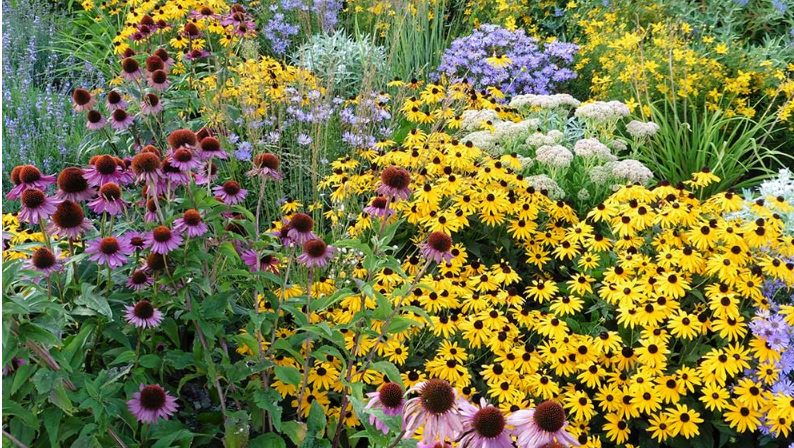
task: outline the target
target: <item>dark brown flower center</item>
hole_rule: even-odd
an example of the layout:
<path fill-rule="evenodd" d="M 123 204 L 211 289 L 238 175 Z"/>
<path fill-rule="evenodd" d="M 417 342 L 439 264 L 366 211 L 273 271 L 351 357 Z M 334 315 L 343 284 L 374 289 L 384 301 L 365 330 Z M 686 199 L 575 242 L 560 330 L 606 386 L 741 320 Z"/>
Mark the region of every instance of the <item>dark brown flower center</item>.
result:
<path fill-rule="evenodd" d="M 394 189 L 401 190 L 409 186 L 411 178 L 410 173 L 404 169 L 392 166 L 385 168 L 381 175 L 381 182 L 385 185 Z"/>
<path fill-rule="evenodd" d="M 148 279 L 148 277 L 145 272 L 138 270 L 131 275 L 131 279 L 132 283 L 138 285 L 146 283 Z"/>
<path fill-rule="evenodd" d="M 45 247 L 40 247 L 35 250 L 32 255 L 32 262 L 35 267 L 39 269 L 47 269 L 55 265 L 56 261 L 55 255 L 50 250 Z"/>
<path fill-rule="evenodd" d="M 42 177 L 41 171 L 37 168 L 31 165 L 22 165 L 19 170 L 19 180 L 23 183 L 32 183 L 40 180 Z"/>
<path fill-rule="evenodd" d="M 95 110 L 91 110 L 87 112 L 87 119 L 89 123 L 95 124 L 101 122 L 102 118 L 102 117 L 101 113 Z"/>
<path fill-rule="evenodd" d="M 132 74 L 136 73 L 139 69 L 139 63 L 134 59 L 129 57 L 122 60 L 122 70 L 128 74 Z"/>
<path fill-rule="evenodd" d="M 167 80 L 167 74 L 164 70 L 160 69 L 153 72 L 152 71 L 151 77 L 152 81 L 156 84 L 162 84 L 166 82 Z"/>
<path fill-rule="evenodd" d="M 171 231 L 168 227 L 164 226 L 157 226 L 153 231 L 153 236 L 154 240 L 161 243 L 170 241 L 172 237 Z"/>
<path fill-rule="evenodd" d="M 159 385 L 150 385 L 141 390 L 140 395 L 141 406 L 147 410 L 154 411 L 161 409 L 166 403 L 166 398 L 165 391 Z"/>
<path fill-rule="evenodd" d="M 98 157 L 95 161 L 94 166 L 96 170 L 100 173 L 104 175 L 109 175 L 115 173 L 117 169 L 117 164 L 115 160 L 112 156 L 107 155 L 103 155 Z"/>
<path fill-rule="evenodd" d="M 73 93 L 73 100 L 77 105 L 82 106 L 87 104 L 92 100 L 92 96 L 90 92 L 81 88 L 77 88 Z"/>
<path fill-rule="evenodd" d="M 452 244 L 452 240 L 450 236 L 442 232 L 433 232 L 428 238 L 428 245 L 433 249 L 439 252 L 445 253 L 451 248 Z"/>
<path fill-rule="evenodd" d="M 379 399 L 384 406 L 390 408 L 397 408 L 403 403 L 403 390 L 399 385 L 393 382 L 388 382 L 383 385 L 379 391 Z"/>
<path fill-rule="evenodd" d="M 160 165 L 160 161 L 159 156 L 151 152 L 142 152 L 133 157 L 132 166 L 133 172 L 137 174 L 150 173 L 154 172 Z"/>
<path fill-rule="evenodd" d="M 188 149 L 184 148 L 180 148 L 174 152 L 174 159 L 178 161 L 179 162 L 190 162 L 192 159 L 192 152 Z"/>
<path fill-rule="evenodd" d="M 201 147 L 203 151 L 212 152 L 217 152 L 221 150 L 220 141 L 213 137 L 209 136 L 201 140 Z"/>
<path fill-rule="evenodd" d="M 388 203 L 388 200 L 384 197 L 380 196 L 375 198 L 374 198 L 371 205 L 374 207 L 378 209 L 385 209 Z"/>
<path fill-rule="evenodd" d="M 116 109 L 115 111 L 114 109 L 112 116 L 115 121 L 120 122 L 121 122 L 127 119 L 128 115 L 126 111 L 122 109 Z"/>
<path fill-rule="evenodd" d="M 114 90 L 113 90 L 108 93 L 107 98 L 107 102 L 110 104 L 114 105 L 119 103 L 122 101 L 122 97 L 120 93 Z"/>
<path fill-rule="evenodd" d="M 170 57 L 170 56 L 166 50 L 162 48 L 158 48 L 154 53 L 156 55 L 160 57 L 162 61 L 166 61 L 171 58 Z"/>
<path fill-rule="evenodd" d="M 505 419 L 502 413 L 498 408 L 492 406 L 488 406 L 476 412 L 473 418 L 472 425 L 477 433 L 486 438 L 493 438 L 499 436 L 503 431 L 505 427 Z"/>
<path fill-rule="evenodd" d="M 223 184 L 223 190 L 227 195 L 234 196 L 238 194 L 240 192 L 241 188 L 238 182 L 234 181 L 228 181 Z"/>
<path fill-rule="evenodd" d="M 108 182 L 103 185 L 100 189 L 100 195 L 104 198 L 109 201 L 115 201 L 121 198 L 122 193 L 120 188 L 117 184 L 112 182 Z"/>
<path fill-rule="evenodd" d="M 118 252 L 120 247 L 119 248 L 119 243 L 117 239 L 113 237 L 104 237 L 100 243 L 99 249 L 103 254 L 108 255 L 112 255 Z"/>
<path fill-rule="evenodd" d="M 58 207 L 56 211 L 51 217 L 57 226 L 63 229 L 68 229 L 78 227 L 83 223 L 84 217 L 84 211 L 78 204 L 70 200 L 64 200 Z"/>
<path fill-rule="evenodd" d="M 435 414 L 443 414 L 449 411 L 453 407 L 455 400 L 455 393 L 450 383 L 445 380 L 437 379 L 432 379 L 426 382 L 421 393 L 422 403 L 427 410 Z"/>
<path fill-rule="evenodd" d="M 534 421 L 539 428 L 546 432 L 553 433 L 561 429 L 565 423 L 565 412 L 562 406 L 555 402 L 551 401 L 544 401 L 535 408 L 533 416 Z"/>
<path fill-rule="evenodd" d="M 255 166 L 259 168 L 268 168 L 273 170 L 277 170 L 280 166 L 280 162 L 277 156 L 273 154 L 269 153 L 264 153 L 256 156 L 254 160 Z"/>
<path fill-rule="evenodd" d="M 322 257 L 325 253 L 327 246 L 322 240 L 318 239 L 313 239 L 304 243 L 303 248 L 303 252 L 314 258 Z"/>
<path fill-rule="evenodd" d="M 299 232 L 304 233 L 309 232 L 312 230 L 314 222 L 312 218 L 308 215 L 303 213 L 296 213 L 291 219 L 289 223 L 290 227 L 295 229 Z"/>
<path fill-rule="evenodd" d="M 154 253 L 153 252 L 148 255 L 147 259 L 146 264 L 152 271 L 160 271 L 164 269 L 167 263 L 167 259 L 165 255 Z"/>
<path fill-rule="evenodd" d="M 190 209 L 184 213 L 183 218 L 184 222 L 189 226 L 196 226 L 201 223 L 201 216 L 198 211 L 194 209 Z"/>
<path fill-rule="evenodd" d="M 144 103 L 149 106 L 152 107 L 156 107 L 159 103 L 160 101 L 158 96 L 152 93 L 149 93 L 144 96 Z"/>
<path fill-rule="evenodd" d="M 169 135 L 168 142 L 171 148 L 175 149 L 186 146 L 189 147 L 196 146 L 197 140 L 195 133 L 188 129 L 180 129 L 173 132 Z"/>
<path fill-rule="evenodd" d="M 33 209 L 37 208 L 42 205 L 46 201 L 46 197 L 43 191 L 39 189 L 35 188 L 31 188 L 23 191 L 21 195 L 21 202 L 26 208 Z"/>
<path fill-rule="evenodd" d="M 164 67 L 164 62 L 160 57 L 156 55 L 152 55 L 147 58 L 145 62 L 146 67 L 147 71 L 152 72 L 163 69 Z"/>

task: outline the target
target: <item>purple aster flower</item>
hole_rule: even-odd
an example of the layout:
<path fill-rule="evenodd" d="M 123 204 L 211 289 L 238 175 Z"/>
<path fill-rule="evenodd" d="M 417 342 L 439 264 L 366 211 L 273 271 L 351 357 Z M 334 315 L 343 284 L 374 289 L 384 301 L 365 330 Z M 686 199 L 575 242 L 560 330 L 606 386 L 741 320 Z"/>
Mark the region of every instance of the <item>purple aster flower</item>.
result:
<path fill-rule="evenodd" d="M 134 250 L 126 238 L 118 238 L 110 236 L 103 238 L 98 238 L 88 242 L 86 253 L 91 255 L 88 259 L 98 262 L 99 265 L 106 265 L 113 269 L 123 266 L 127 261 L 127 255 L 131 255 Z"/>
<path fill-rule="evenodd" d="M 401 415 L 404 407 L 403 390 L 399 385 L 393 382 L 387 382 L 382 385 L 378 391 L 367 394 L 370 399 L 365 409 L 381 409 L 386 416 L 394 416 Z M 370 414 L 369 422 L 386 435 L 389 431 L 388 426 L 374 415 Z"/>
<path fill-rule="evenodd" d="M 430 234 L 426 243 L 422 245 L 421 252 L 426 259 L 435 261 L 437 263 L 441 263 L 442 261 L 449 262 L 453 257 L 450 251 L 452 244 L 452 240 L 450 236 L 443 232 L 434 232 Z"/>
<path fill-rule="evenodd" d="M 166 420 L 175 413 L 178 407 L 176 398 L 172 396 L 159 385 L 152 385 L 146 386 L 140 385 L 140 391 L 132 394 L 132 399 L 127 402 L 128 408 L 138 421 L 151 424 L 156 422 L 161 417 Z"/>
<path fill-rule="evenodd" d="M 18 215 L 19 220 L 35 225 L 49 218 L 57 209 L 57 205 L 63 201 L 56 197 L 47 197 L 43 191 L 37 188 L 30 188 L 23 191 L 21 195 L 21 209 Z"/>
<path fill-rule="evenodd" d="M 239 183 L 231 179 L 220 186 L 213 187 L 213 194 L 223 202 L 228 205 L 234 205 L 242 202 L 246 196 L 248 192 L 247 190 L 240 187 Z"/>
<path fill-rule="evenodd" d="M 164 255 L 178 248 L 183 241 L 183 237 L 178 233 L 174 232 L 166 226 L 159 226 L 149 233 L 145 240 L 146 247 L 151 249 L 155 253 Z"/>
<path fill-rule="evenodd" d="M 186 232 L 188 236 L 192 238 L 204 235 L 208 230 L 207 225 L 202 220 L 201 215 L 196 209 L 189 209 L 184 213 L 182 218 L 176 219 L 173 223 L 174 231 L 182 233 Z"/>
<path fill-rule="evenodd" d="M 314 267 L 323 268 L 327 266 L 329 260 L 333 255 L 337 248 L 328 245 L 320 239 L 312 239 L 303 243 L 303 253 L 296 259 L 301 263 L 310 268 Z"/>

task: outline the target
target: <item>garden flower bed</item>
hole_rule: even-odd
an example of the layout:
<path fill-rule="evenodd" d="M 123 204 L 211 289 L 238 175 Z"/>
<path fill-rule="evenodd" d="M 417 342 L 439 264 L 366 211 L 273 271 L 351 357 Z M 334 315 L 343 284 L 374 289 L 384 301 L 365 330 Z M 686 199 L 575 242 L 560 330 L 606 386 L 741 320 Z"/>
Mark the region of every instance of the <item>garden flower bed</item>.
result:
<path fill-rule="evenodd" d="M 644 2 L 520 6 L 507 2 L 489 10 L 478 1 L 383 2 L 174 0 L 86 2 L 30 8 L 4 3 L 6 15 L 55 28 L 46 69 L 23 63 L 64 124 L 51 130 L 41 105 L 25 104 L 17 84 L 4 85 L 4 112 L 13 104 L 14 120 L 4 122 L 4 137 L 66 142 L 57 159 L 29 144 L 22 155 L 4 144 L 3 258 L 3 444 L 20 447 L 361 447 L 481 448 L 789 446 L 794 436 L 794 183 L 790 171 L 794 66 L 761 54 L 787 55 L 792 38 L 779 7 L 763 10 L 775 41 L 760 52 L 755 34 L 734 36 L 741 44 L 730 59 L 718 41 L 726 30 L 707 23 L 706 13 Z M 90 64 L 96 74 L 76 77 L 72 70 L 53 71 L 57 64 Z M 13 41 L 38 46 L 35 29 L 18 28 Z M 762 61 L 772 75 L 744 71 L 750 61 Z M 719 74 L 705 93 L 697 83 L 711 71 Z M 730 19 L 742 1 L 724 10 Z"/>

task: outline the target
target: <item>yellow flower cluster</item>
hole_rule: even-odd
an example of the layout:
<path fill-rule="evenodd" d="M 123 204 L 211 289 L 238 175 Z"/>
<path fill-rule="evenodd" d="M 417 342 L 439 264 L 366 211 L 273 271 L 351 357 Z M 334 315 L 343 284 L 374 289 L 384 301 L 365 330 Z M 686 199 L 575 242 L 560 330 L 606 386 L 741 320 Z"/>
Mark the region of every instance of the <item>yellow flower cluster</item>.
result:
<path fill-rule="evenodd" d="M 15 250 L 15 247 L 32 243 L 40 243 L 42 246 L 44 242 L 44 235 L 39 231 L 22 228 L 16 215 L 9 213 L 2 213 L 3 239 L 2 260 L 12 260 L 16 259 L 27 258 L 29 254 L 21 250 Z"/>
<path fill-rule="evenodd" d="M 407 387 L 430 377 L 447 379 L 467 397 L 479 392 L 508 412 L 552 399 L 566 408 L 572 432 L 587 447 L 601 446 L 601 434 L 612 443 L 625 443 L 638 422 L 648 422 L 647 435 L 659 441 L 697 436 L 705 419 L 721 418 L 739 432 L 756 431 L 762 423 L 770 425 L 774 436 L 788 437 L 794 416 L 791 397 L 764 389 L 780 375 L 775 363 L 783 352 L 769 348 L 764 338 L 747 332 L 752 310 L 769 308 L 760 288 L 766 280 L 777 279 L 794 286 L 794 266 L 782 260 L 794 255 L 793 238 L 784 236 L 778 213 L 792 208 L 785 201 L 751 205 L 759 220 L 746 222 L 729 214 L 746 205 L 740 196 L 725 192 L 701 201 L 694 192 L 719 179 L 707 172 L 697 173 L 684 185 L 660 184 L 652 189 L 627 184 L 581 220 L 568 205 L 528 186 L 514 171 L 520 166 L 509 156 L 496 159 L 444 132 L 455 119 L 443 110 L 455 101 L 459 86 L 413 86 L 405 116 L 417 105 L 431 108 L 401 142 L 381 142 L 380 151 L 364 150 L 336 162 L 324 186 L 333 190 L 332 201 L 350 208 L 374 198 L 379 172 L 362 167 L 400 166 L 412 172 L 411 199 L 392 205 L 418 245 L 431 232 L 445 232 L 459 242 L 451 248 L 452 259 L 425 273 L 422 254 L 410 250 L 401 263 L 405 277 L 392 267 L 369 273 L 360 263 L 353 270 L 354 278 L 375 280 L 375 291 L 395 304 L 410 305 L 380 343 L 372 334 L 357 335 L 347 324 L 361 308 L 377 309 L 374 297 L 352 295 L 315 317 L 343 335 L 346 347 L 361 356 L 374 349 L 379 358 L 404 367 L 401 374 Z M 313 400 L 331 413 L 341 412 L 332 406 L 344 371 L 335 357 L 320 357 L 311 368 L 308 391 L 300 408 L 306 415 Z M 377 230 L 373 217 L 362 212 L 347 230 L 354 236 Z M 385 378 L 375 370 L 355 371 L 354 380 L 378 386 Z M 296 389 L 277 381 L 274 385 L 284 397 L 297 397 Z M 275 363 L 303 368 L 289 355 L 279 355 Z M 467 107 L 480 108 L 491 101 L 476 94 Z M 787 321 L 794 325 L 794 306 L 781 307 Z M 757 368 L 762 378 L 742 377 L 746 368 Z M 333 280 L 323 280 L 326 297 L 335 291 Z M 411 283 L 415 284 L 406 297 L 397 291 Z M 377 333 L 386 322 L 376 319 L 372 326 Z"/>
<path fill-rule="evenodd" d="M 752 117 L 761 112 L 755 102 L 759 94 L 766 95 L 768 103 L 777 102 L 779 119 L 783 121 L 791 117 L 794 94 L 794 65 L 786 65 L 752 56 L 741 42 L 722 43 L 706 30 L 695 34 L 688 23 L 655 22 L 643 27 L 635 27 L 627 24 L 618 13 L 605 8 L 594 8 L 581 18 L 582 35 L 579 41 L 581 58 L 576 67 L 577 71 L 592 71 L 591 92 L 596 99 L 606 99 L 618 97 L 635 99 L 628 103 L 632 110 L 640 103 L 664 97 L 704 104 L 711 110 L 721 110 L 729 116 L 737 114 Z"/>

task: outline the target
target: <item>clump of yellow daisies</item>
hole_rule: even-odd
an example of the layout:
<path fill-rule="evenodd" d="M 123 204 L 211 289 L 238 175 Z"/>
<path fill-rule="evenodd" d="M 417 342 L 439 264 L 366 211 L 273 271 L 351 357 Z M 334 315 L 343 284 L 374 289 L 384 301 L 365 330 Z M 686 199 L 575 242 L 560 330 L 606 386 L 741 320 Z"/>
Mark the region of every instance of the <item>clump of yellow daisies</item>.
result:
<path fill-rule="evenodd" d="M 307 416 L 313 401 L 351 426 L 360 425 L 363 418 L 346 405 L 349 381 L 363 383 L 373 390 L 392 378 L 371 363 L 381 361 L 397 365 L 406 388 L 432 378 L 447 380 L 466 398 L 485 397 L 507 414 L 551 399 L 563 406 L 571 423 L 568 429 L 583 446 L 620 445 L 650 437 L 659 442 L 712 435 L 713 425 L 743 434 L 765 433 L 774 438 L 789 438 L 794 412 L 791 390 L 769 388 L 785 374 L 777 363 L 789 348 L 771 348 L 763 337 L 747 330 L 754 313 L 771 307 L 762 287 L 771 280 L 794 286 L 794 243 L 785 235 L 777 211 L 784 203 L 751 203 L 758 220 L 745 221 L 731 213 L 747 205 L 739 195 L 728 191 L 700 201 L 697 191 L 718 180 L 707 168 L 679 186 L 663 182 L 652 188 L 627 184 L 583 217 L 562 201 L 554 201 L 516 173 L 521 164 L 508 154 L 497 159 L 456 139 L 455 132 L 463 108 L 492 108 L 507 119 L 514 113 L 487 93 L 471 92 L 466 85 L 398 83 L 391 98 L 400 104 L 401 117 L 415 124 L 400 141 L 384 141 L 332 163 L 333 172 L 322 185 L 331 190 L 332 208 L 327 214 L 336 234 L 366 242 L 391 227 L 396 236 L 388 250 L 401 258 L 401 265 L 367 268 L 362 251 L 350 250 L 311 294 L 319 301 L 352 284 L 358 287 L 312 315 L 312 321 L 324 322 L 349 354 L 316 346 L 301 404 L 296 387 L 277 381 L 272 385 Z M 410 172 L 410 197 L 394 203 L 376 193 L 385 167 L 400 167 Z M 419 248 L 434 231 L 446 234 L 453 240 L 448 261 L 428 262 Z M 305 369 L 288 350 L 272 350 L 276 365 Z M 399 326 L 379 309 L 382 299 L 399 308 Z M 350 323 L 362 309 L 372 314 L 372 329 Z M 794 325 L 794 306 L 779 307 L 789 325 Z M 290 323 L 279 329 L 279 339 L 289 340 L 294 334 Z M 744 375 L 751 368 L 759 375 Z"/>

